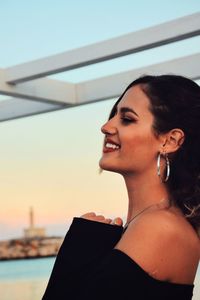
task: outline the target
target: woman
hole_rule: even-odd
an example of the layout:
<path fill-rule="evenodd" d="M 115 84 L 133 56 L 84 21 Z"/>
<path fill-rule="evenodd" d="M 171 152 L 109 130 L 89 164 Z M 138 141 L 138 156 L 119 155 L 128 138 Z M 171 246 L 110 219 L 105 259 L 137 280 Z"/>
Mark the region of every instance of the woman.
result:
<path fill-rule="evenodd" d="M 114 220 L 88 212 L 79 218 L 74 219 L 60 250 L 48 285 L 43 300 L 60 299 L 158 299 L 187 300 L 192 299 L 195 276 L 199 261 L 200 251 L 200 242 L 198 234 L 200 223 L 200 112 L 200 87 L 192 81 L 184 77 L 172 75 L 144 76 L 132 82 L 127 88 L 112 109 L 108 122 L 101 128 L 105 137 L 102 157 L 100 161 L 100 167 L 105 170 L 120 173 L 123 177 L 127 188 L 129 201 L 127 219 L 125 227 L 120 216 Z"/>

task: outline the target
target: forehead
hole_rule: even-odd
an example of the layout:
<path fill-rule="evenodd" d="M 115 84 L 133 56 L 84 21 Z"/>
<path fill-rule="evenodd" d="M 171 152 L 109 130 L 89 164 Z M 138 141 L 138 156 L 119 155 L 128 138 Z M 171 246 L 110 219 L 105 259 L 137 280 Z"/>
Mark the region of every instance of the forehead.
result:
<path fill-rule="evenodd" d="M 150 101 L 146 94 L 143 91 L 139 85 L 136 85 L 129 89 L 124 95 L 118 104 L 118 109 L 120 109 L 122 107 L 129 107 L 135 110 L 140 116 L 141 112 L 142 114 L 146 113 L 151 114 L 150 109 Z"/>

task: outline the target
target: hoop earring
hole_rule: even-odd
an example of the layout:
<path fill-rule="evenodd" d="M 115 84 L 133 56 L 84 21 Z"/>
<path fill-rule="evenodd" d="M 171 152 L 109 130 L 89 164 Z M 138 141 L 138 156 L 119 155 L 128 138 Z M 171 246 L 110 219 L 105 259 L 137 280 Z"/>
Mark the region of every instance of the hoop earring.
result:
<path fill-rule="evenodd" d="M 157 160 L 157 172 L 158 178 L 159 176 L 162 182 L 167 182 L 169 178 L 170 172 L 170 165 L 167 153 L 164 153 L 164 154 L 160 152 L 159 152 Z M 161 177 L 161 166 L 160 164 L 161 156 L 163 156 L 165 160 L 166 164 L 166 176 L 163 180 Z"/>

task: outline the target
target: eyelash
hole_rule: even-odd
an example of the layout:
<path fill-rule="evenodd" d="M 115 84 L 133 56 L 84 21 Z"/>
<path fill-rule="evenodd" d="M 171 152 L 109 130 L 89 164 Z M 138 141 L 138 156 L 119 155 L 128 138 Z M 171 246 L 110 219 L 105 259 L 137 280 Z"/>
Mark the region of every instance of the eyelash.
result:
<path fill-rule="evenodd" d="M 137 121 L 135 121 L 135 120 L 127 118 L 128 117 L 121 117 L 121 122 L 125 124 L 129 124 Z"/>

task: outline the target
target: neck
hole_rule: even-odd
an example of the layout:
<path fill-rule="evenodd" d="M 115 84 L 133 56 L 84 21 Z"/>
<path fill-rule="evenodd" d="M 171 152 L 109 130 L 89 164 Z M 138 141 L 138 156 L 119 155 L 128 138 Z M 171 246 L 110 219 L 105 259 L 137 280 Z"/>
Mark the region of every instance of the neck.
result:
<path fill-rule="evenodd" d="M 128 203 L 128 211 L 127 218 L 126 222 L 130 222 L 130 220 L 144 209 L 149 206 L 154 204 L 158 204 L 159 202 L 163 201 L 165 205 L 170 203 L 169 202 L 169 194 L 165 185 L 155 175 L 153 177 L 153 175 L 147 178 L 144 178 L 144 176 L 125 175 L 124 178 L 127 189 L 129 202 Z"/>

